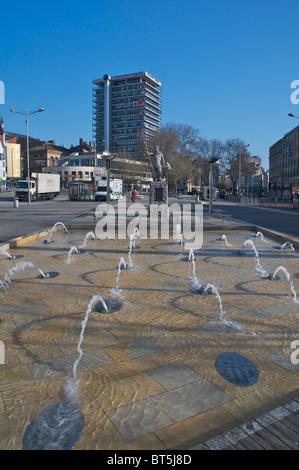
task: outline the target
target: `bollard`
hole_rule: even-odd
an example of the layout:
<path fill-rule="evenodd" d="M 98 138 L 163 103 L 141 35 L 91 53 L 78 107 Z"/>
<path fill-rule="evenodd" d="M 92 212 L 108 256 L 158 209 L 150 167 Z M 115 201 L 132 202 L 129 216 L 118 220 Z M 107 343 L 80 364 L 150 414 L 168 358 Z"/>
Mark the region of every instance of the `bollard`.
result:
<path fill-rule="evenodd" d="M 17 208 L 19 207 L 19 199 L 18 198 L 14 198 L 14 207 Z"/>

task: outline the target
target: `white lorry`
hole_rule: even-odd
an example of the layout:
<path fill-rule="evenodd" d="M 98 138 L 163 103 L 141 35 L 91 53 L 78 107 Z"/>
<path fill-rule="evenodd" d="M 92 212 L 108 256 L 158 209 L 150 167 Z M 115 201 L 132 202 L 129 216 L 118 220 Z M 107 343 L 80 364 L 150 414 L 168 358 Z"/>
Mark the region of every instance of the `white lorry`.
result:
<path fill-rule="evenodd" d="M 112 200 L 121 199 L 123 194 L 122 181 L 121 179 L 113 178 L 111 179 L 110 180 L 110 200 Z M 95 199 L 96 201 L 103 200 L 107 200 L 107 180 L 100 180 L 98 181 L 97 182 L 97 187 L 95 193 Z"/>
<path fill-rule="evenodd" d="M 30 201 L 36 201 L 43 198 L 47 199 L 51 199 L 57 196 L 60 192 L 60 175 L 58 174 L 36 173 L 32 173 L 30 180 Z M 21 200 L 28 200 L 28 183 L 27 178 L 23 180 L 18 180 L 16 184 L 16 188 L 15 197 Z"/>

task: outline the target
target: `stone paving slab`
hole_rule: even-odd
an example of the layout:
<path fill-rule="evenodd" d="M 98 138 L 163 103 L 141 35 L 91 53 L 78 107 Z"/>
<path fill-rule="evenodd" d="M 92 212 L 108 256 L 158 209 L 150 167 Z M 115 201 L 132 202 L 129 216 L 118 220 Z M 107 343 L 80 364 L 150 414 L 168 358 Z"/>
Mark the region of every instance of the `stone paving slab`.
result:
<path fill-rule="evenodd" d="M 91 308 L 81 345 L 83 354 L 78 369 L 80 398 L 79 405 L 85 420 L 83 429 L 73 449 L 188 449 L 200 445 L 230 429 L 238 428 L 251 417 L 255 419 L 263 413 L 281 405 L 298 392 L 298 366 L 291 363 L 291 342 L 299 338 L 299 305 L 294 302 L 289 282 L 283 274 L 278 282 L 260 279 L 255 268 L 256 259 L 253 250 L 248 248 L 243 256 L 236 255 L 247 239 L 253 240 L 258 252 L 263 269 L 285 266 L 290 274 L 295 290 L 299 291 L 298 257 L 276 249 L 277 241 L 267 238 L 267 243 L 255 238 L 253 232 L 243 229 L 227 232 L 228 247 L 221 239 L 222 230 L 204 232 L 203 248 L 195 251 L 195 271 L 199 282 L 211 283 L 217 288 L 226 316 L 221 315 L 220 303 L 216 295 L 201 296 L 192 292 L 192 263 L 181 260 L 189 253 L 181 253 L 181 245 L 171 240 L 138 240 L 138 247 L 131 253 L 134 269 L 120 271 L 119 289 L 116 289 L 117 266 L 121 256 L 128 260 L 128 240 L 90 240 L 82 253 L 72 257 L 70 263 L 66 263 L 70 247 L 82 244 L 85 232 L 55 233 L 52 244 L 44 244 L 38 239 L 9 251 L 23 257 L 15 260 L 1 259 L 0 278 L 19 262 L 29 260 L 44 271 L 57 273 L 56 277 L 41 278 L 34 269 L 17 272 L 7 290 L 0 289 L 5 296 L 0 308 L 0 338 L 5 344 L 5 364 L 0 364 L 0 417 L 5 425 L 6 433 L 0 433 L 0 449 L 21 449 L 25 430 L 35 417 L 49 406 L 65 400 L 64 384 L 72 374 L 82 327 L 89 303 L 95 295 L 119 300 L 123 304 L 119 311 L 104 315 Z M 230 383 L 216 371 L 215 362 L 221 353 L 230 351 L 241 354 L 253 362 L 259 371 L 258 382 L 248 387 L 239 387 Z M 246 432 L 247 445 L 252 437 Z"/>

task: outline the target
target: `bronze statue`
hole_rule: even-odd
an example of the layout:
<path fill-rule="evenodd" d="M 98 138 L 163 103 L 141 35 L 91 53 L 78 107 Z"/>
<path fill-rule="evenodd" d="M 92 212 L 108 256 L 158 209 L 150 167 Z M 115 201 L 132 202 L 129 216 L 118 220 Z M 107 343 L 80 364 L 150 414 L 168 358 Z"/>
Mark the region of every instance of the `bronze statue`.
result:
<path fill-rule="evenodd" d="M 165 162 L 163 154 L 160 150 L 159 147 L 159 145 L 157 145 L 153 154 L 153 165 L 155 174 L 154 177 L 155 181 L 165 181 L 165 178 L 163 178 L 162 165 L 165 167 Z"/>

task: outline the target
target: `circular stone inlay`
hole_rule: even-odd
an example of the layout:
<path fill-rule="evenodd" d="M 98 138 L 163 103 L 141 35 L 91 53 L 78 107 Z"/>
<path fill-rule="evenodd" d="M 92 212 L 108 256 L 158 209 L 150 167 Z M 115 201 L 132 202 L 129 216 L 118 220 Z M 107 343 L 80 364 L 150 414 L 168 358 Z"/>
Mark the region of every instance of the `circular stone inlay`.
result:
<path fill-rule="evenodd" d="M 205 285 L 204 285 L 197 286 L 192 286 L 191 291 L 192 293 L 202 295 L 209 295 L 213 294 L 213 291 L 211 287 L 206 288 L 208 287 Z"/>
<path fill-rule="evenodd" d="M 44 273 L 46 277 L 46 279 L 54 278 L 60 275 L 59 274 L 58 272 L 47 272 L 49 273 Z M 37 275 L 38 279 L 45 279 L 43 275 L 41 274 Z"/>
<path fill-rule="evenodd" d="M 257 368 L 254 363 L 245 357 L 237 353 L 231 352 L 227 352 L 219 355 L 215 362 L 215 366 L 218 373 L 225 379 L 231 383 L 238 386 L 245 387 L 253 385 L 257 382 L 259 373 Z"/>
<path fill-rule="evenodd" d="M 84 423 L 84 418 L 80 409 L 75 404 L 68 402 L 56 404 L 42 411 L 31 423 L 26 429 L 23 440 L 23 450 L 70 450 L 74 445 L 80 436 Z"/>
<path fill-rule="evenodd" d="M 103 302 L 98 302 L 95 306 L 95 310 L 100 313 L 107 314 L 113 313 L 121 309 L 123 303 L 115 299 L 104 299 L 104 301 L 108 309 L 108 313 L 105 309 L 102 303 Z"/>

